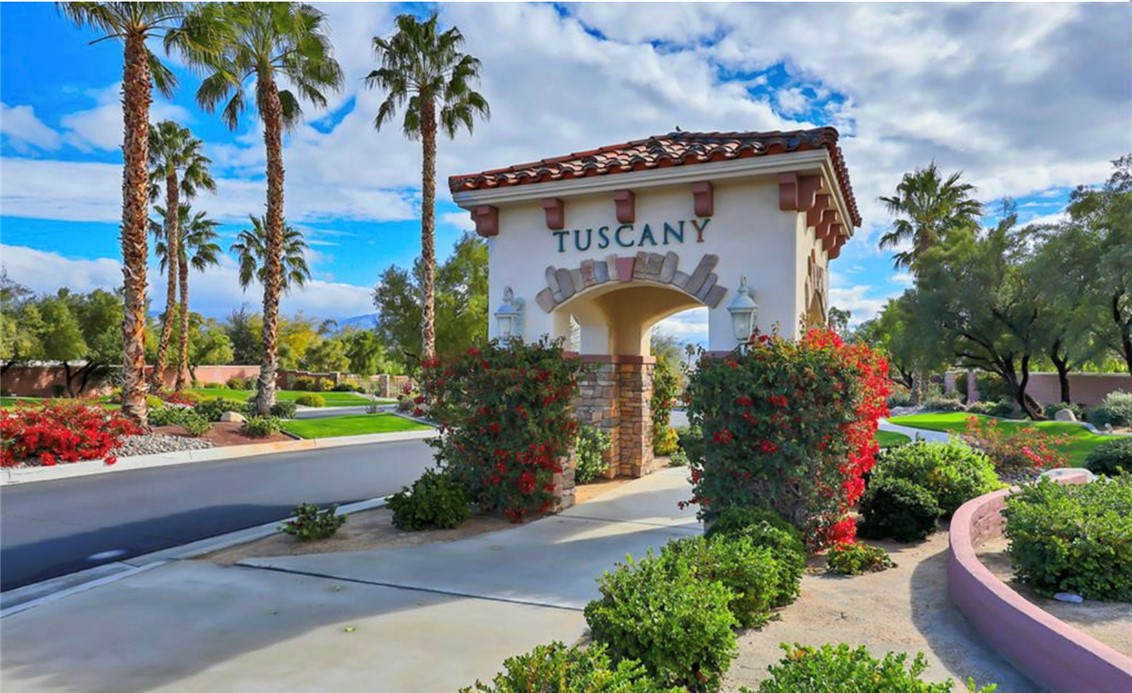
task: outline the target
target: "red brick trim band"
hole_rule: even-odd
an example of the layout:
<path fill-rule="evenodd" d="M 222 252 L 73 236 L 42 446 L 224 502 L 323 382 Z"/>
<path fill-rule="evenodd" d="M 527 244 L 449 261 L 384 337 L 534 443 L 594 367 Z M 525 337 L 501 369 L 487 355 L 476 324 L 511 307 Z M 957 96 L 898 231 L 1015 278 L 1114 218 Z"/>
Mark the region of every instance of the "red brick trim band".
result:
<path fill-rule="evenodd" d="M 1037 683 L 1056 693 L 1115 693 L 1132 690 L 1132 659 L 1094 638 L 1070 626 L 1029 602 L 995 577 L 978 559 L 975 548 L 987 539 L 1001 534 L 1004 522 L 1001 513 L 1009 489 L 981 496 L 966 503 L 955 514 L 951 522 L 948 576 L 949 599 L 997 652 Z M 1063 483 L 1082 483 L 1085 475 L 1069 475 L 1059 480 Z"/>

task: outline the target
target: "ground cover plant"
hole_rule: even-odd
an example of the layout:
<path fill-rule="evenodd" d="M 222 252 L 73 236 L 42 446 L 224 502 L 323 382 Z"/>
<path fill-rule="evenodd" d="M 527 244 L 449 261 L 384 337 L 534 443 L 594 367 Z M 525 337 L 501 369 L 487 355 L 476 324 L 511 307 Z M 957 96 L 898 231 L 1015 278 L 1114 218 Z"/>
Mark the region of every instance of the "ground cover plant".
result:
<path fill-rule="evenodd" d="M 296 507 L 294 514 L 294 518 L 284 523 L 279 529 L 285 533 L 295 537 L 298 541 L 314 541 L 328 538 L 334 535 L 341 526 L 346 523 L 348 519 L 346 515 L 335 515 L 338 507 L 336 504 L 320 510 L 318 506 L 312 503 L 303 503 Z"/>
<path fill-rule="evenodd" d="M 552 341 L 545 338 L 536 343 L 524 343 L 521 339 L 497 340 L 455 356 L 425 361 L 421 382 L 431 417 L 444 435 L 427 441 L 436 451 L 436 460 L 466 486 L 473 501 L 489 512 L 501 512 L 515 523 L 553 509 L 555 483 L 576 437 L 577 427 L 571 407 L 577 391 L 578 375 L 585 366 L 577 359 L 564 358 L 562 340 Z"/>
<path fill-rule="evenodd" d="M 1008 540 L 1012 567 L 1016 578 L 1045 597 L 1063 591 L 1078 594 L 1087 599 L 1110 601 L 1132 601 L 1132 493 L 1132 475 L 1125 474 L 1109 479 L 1103 478 L 1088 484 L 1060 484 L 1048 479 L 1027 486 L 1006 498 L 1004 534 Z"/>
<path fill-rule="evenodd" d="M 1069 422 L 1047 422 L 1007 421 L 997 420 L 996 425 L 999 430 L 1009 432 L 1028 429 L 1051 436 L 1065 436 L 1054 441 L 1052 445 L 1055 452 L 1065 456 L 1068 464 L 1077 467 L 1082 466 L 1087 455 L 1094 447 L 1113 438 L 1093 433 L 1081 425 Z M 992 419 L 959 412 L 960 413 L 920 414 L 890 418 L 891 423 L 909 427 L 962 434 L 968 429 L 968 419 L 974 417 L 982 427 Z"/>
<path fill-rule="evenodd" d="M 905 479 L 929 491 L 940 508 L 944 517 L 949 517 L 966 501 L 997 489 L 1001 486 L 993 463 L 988 456 L 958 441 L 953 440 L 946 443 L 936 443 L 920 441 L 882 452 L 872 473 L 872 479 L 889 478 L 900 478 Z"/>
<path fill-rule="evenodd" d="M 850 576 L 863 574 L 867 572 L 879 572 L 896 566 L 884 549 L 858 542 L 834 546 L 827 554 L 827 566 L 830 571 L 836 574 Z"/>
<path fill-rule="evenodd" d="M 426 529 L 453 529 L 469 517 L 469 496 L 463 485 L 443 470 L 428 469 L 409 487 L 405 487 L 388 499 L 388 505 L 393 513 L 393 524 L 400 528 L 411 531 Z"/>
<path fill-rule="evenodd" d="M 502 671 L 495 676 L 489 686 L 477 680 L 474 686 L 461 689 L 462 693 L 684 693 L 684 688 L 663 686 L 653 679 L 639 662 L 629 659 L 612 660 L 603 644 L 595 643 L 585 648 L 567 646 L 561 642 L 554 642 L 548 645 L 539 645 L 531 651 L 505 660 Z"/>
<path fill-rule="evenodd" d="M 391 414 L 378 413 L 289 420 L 281 422 L 281 429 L 293 435 L 307 439 L 398 432 L 431 430 L 430 426 Z"/>
<path fill-rule="evenodd" d="M 689 421 L 704 434 L 698 457 L 690 459 L 694 502 L 700 505 L 699 517 L 708 520 L 728 507 L 765 504 L 802 530 L 811 551 L 853 540 L 857 526 L 849 514 L 865 487 L 862 477 L 875 464 L 877 419 L 887 414 L 886 399 L 889 390 L 888 367 L 884 358 L 864 345 L 847 345 L 833 332 L 814 329 L 795 342 L 772 335 L 754 335 L 747 349 L 720 359 L 703 358 L 687 389 Z"/>
<path fill-rule="evenodd" d="M 74 400 L 52 400 L 39 404 L 23 405 L 0 411 L 0 436 L 4 443 L 0 451 L 0 467 L 11 467 L 23 464 L 36 464 L 45 466 L 89 460 L 102 459 L 107 464 L 115 464 L 116 458 L 111 452 L 125 436 L 140 433 L 140 429 L 118 412 Z"/>
<path fill-rule="evenodd" d="M 1132 475 L 1132 436 L 1107 441 L 1094 448 L 1085 459 L 1085 467 L 1094 474 L 1113 476 L 1123 471 Z"/>

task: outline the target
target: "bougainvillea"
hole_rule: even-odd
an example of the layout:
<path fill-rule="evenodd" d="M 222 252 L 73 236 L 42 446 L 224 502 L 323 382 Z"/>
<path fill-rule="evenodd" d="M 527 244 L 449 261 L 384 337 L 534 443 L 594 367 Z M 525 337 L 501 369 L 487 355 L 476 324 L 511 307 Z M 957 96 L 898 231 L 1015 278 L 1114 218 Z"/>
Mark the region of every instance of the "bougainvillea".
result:
<path fill-rule="evenodd" d="M 41 405 L 19 405 L 15 409 L 0 411 L 0 435 L 4 442 L 0 455 L 0 466 L 9 467 L 25 464 L 47 466 L 84 460 L 103 459 L 106 464 L 115 464 L 116 458 L 109 452 L 120 443 L 123 436 L 140 433 L 138 427 L 119 413 L 81 402 L 60 400 L 46 402 Z"/>
<path fill-rule="evenodd" d="M 849 512 L 864 490 L 862 475 L 875 465 L 877 419 L 887 414 L 888 364 L 882 356 L 862 345 L 847 345 L 832 331 L 812 330 L 796 341 L 765 334 L 755 334 L 746 349 L 721 358 L 703 358 L 689 385 L 687 396 L 689 420 L 703 431 L 702 457 L 692 461 L 693 503 L 700 504 L 700 519 L 712 519 L 727 507 L 769 506 L 805 533 L 811 551 L 854 540 L 856 528 Z"/>
<path fill-rule="evenodd" d="M 984 453 L 990 458 L 1000 475 L 1015 475 L 1025 472 L 1036 474 L 1049 469 L 1067 466 L 1068 458 L 1063 451 L 1070 441 L 1068 434 L 1049 434 L 1032 427 L 1014 427 L 1002 426 L 997 419 L 968 416 L 962 437 L 974 448 Z"/>
<path fill-rule="evenodd" d="M 436 459 L 467 487 L 473 500 L 486 510 L 501 512 L 516 523 L 554 507 L 556 475 L 561 473 L 578 429 L 571 412 L 582 362 L 564 357 L 561 342 L 542 341 L 530 344 L 514 339 L 501 342 L 497 340 L 454 357 L 424 362 L 421 385 L 432 417 L 444 435 L 428 442 L 437 450 Z"/>

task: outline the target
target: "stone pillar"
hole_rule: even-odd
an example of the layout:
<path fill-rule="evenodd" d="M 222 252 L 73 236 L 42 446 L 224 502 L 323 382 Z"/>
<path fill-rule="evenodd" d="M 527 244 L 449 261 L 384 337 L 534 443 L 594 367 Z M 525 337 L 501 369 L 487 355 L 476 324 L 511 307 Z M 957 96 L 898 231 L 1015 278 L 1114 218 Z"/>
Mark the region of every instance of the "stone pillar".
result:
<path fill-rule="evenodd" d="M 619 443 L 619 474 L 625 476 L 640 477 L 653 472 L 653 460 L 651 420 L 652 373 L 655 361 L 650 357 L 621 357 L 616 364 L 620 410 Z"/>

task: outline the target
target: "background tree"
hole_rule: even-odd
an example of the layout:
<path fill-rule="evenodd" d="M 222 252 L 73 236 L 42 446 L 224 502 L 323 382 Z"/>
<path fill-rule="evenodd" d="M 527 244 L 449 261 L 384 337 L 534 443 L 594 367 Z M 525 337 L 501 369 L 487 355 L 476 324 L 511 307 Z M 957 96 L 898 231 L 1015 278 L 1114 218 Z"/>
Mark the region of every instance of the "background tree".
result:
<path fill-rule="evenodd" d="M 180 289 L 179 349 L 178 372 L 175 383 L 176 392 L 185 388 L 185 375 L 189 367 L 189 292 L 188 283 L 190 267 L 201 273 L 211 266 L 218 266 L 222 248 L 215 242 L 219 237 L 215 230 L 220 223 L 207 218 L 206 212 L 193 212 L 189 203 L 179 205 L 177 229 L 181 240 L 175 247 L 175 253 L 170 252 L 171 246 L 159 239 L 155 246 L 161 269 L 172 275 L 171 267 L 176 266 Z M 158 214 L 165 222 L 166 229 L 169 225 L 166 208 L 154 207 Z M 158 237 L 163 225 L 151 220 L 151 230 Z"/>
<path fill-rule="evenodd" d="M 123 261 L 124 319 L 121 324 L 123 347 L 123 413 L 143 429 L 147 427 L 145 368 L 147 230 L 149 109 L 154 85 L 166 96 L 171 96 L 176 82 L 175 76 L 148 47 L 147 40 L 161 37 L 167 52 L 176 48 L 192 61 L 208 60 L 222 38 L 226 25 L 218 20 L 219 7 L 205 3 L 190 14 L 183 3 L 151 2 L 67 2 L 56 5 L 66 17 L 76 24 L 104 32 L 104 38 L 120 39 L 124 46 L 122 97 L 124 134 L 123 145 L 122 220 L 120 234 Z"/>
<path fill-rule="evenodd" d="M 245 83 L 255 82 L 254 102 L 263 126 L 266 157 L 267 203 L 264 222 L 265 252 L 263 258 L 263 350 L 255 408 L 261 414 L 267 415 L 275 401 L 275 384 L 278 356 L 279 302 L 283 291 L 284 219 L 284 173 L 282 143 L 283 131 L 296 125 L 302 116 L 299 96 L 320 108 L 326 107 L 325 91 L 340 89 L 343 75 L 332 53 L 322 13 L 310 5 L 295 3 L 226 3 L 225 14 L 233 33 L 219 57 L 206 61 L 210 73 L 203 81 L 197 93 L 198 102 L 210 113 L 223 101 L 222 119 L 233 130 L 248 105 Z M 298 95 L 280 87 L 280 81 L 291 83 Z"/>
<path fill-rule="evenodd" d="M 452 256 L 438 269 L 436 286 L 437 323 L 444 328 L 437 332 L 436 354 L 447 355 L 460 352 L 487 339 L 488 312 L 487 299 L 487 244 L 470 232 L 457 241 Z M 412 273 L 394 266 L 388 267 L 374 291 L 374 303 L 379 314 L 375 331 L 397 362 L 404 368 L 423 359 L 420 301 L 423 294 L 424 273 L 423 262 L 418 259 Z"/>
<path fill-rule="evenodd" d="M 279 362 L 282 368 L 290 370 L 303 368 L 305 359 L 309 350 L 324 339 L 319 331 L 319 322 L 305 316 L 300 312 L 289 319 L 281 319 L 279 329 Z"/>
<path fill-rule="evenodd" d="M 200 326 L 190 336 L 189 369 L 195 381 L 195 368 L 200 365 L 221 365 L 231 363 L 234 358 L 234 352 L 232 344 L 223 326 L 214 319 L 210 318 L 196 323 Z"/>
<path fill-rule="evenodd" d="M 373 330 L 347 329 L 340 334 L 338 338 L 344 343 L 349 364 L 349 372 L 357 375 L 368 376 L 383 373 L 397 375 L 404 371 L 392 360 L 388 356 L 384 344 Z"/>
<path fill-rule="evenodd" d="M 224 324 L 224 330 L 231 343 L 233 351 L 232 363 L 243 365 L 251 365 L 259 361 L 262 353 L 262 317 L 257 313 L 250 312 L 246 304 L 230 313 Z"/>
<path fill-rule="evenodd" d="M 172 121 L 166 120 L 149 127 L 149 150 L 150 200 L 156 201 L 164 187 L 166 209 L 180 209 L 182 195 L 188 200 L 194 197 L 199 188 L 216 191 L 215 182 L 209 172 L 210 159 L 202 153 L 203 142 L 193 137 L 189 130 Z M 157 348 L 155 366 L 151 379 L 151 387 L 161 388 L 166 364 L 166 356 L 173 325 L 174 310 L 177 300 L 177 279 L 179 275 L 181 215 L 162 215 L 164 228 L 154 231 L 152 219 L 149 227 L 159 242 L 163 242 L 164 250 L 157 251 L 167 278 L 165 310 L 162 319 L 161 333 Z M 187 318 L 187 311 L 181 310 L 182 324 Z"/>
<path fill-rule="evenodd" d="M 73 387 L 72 362 L 83 358 L 87 352 L 87 346 L 83 338 L 81 328 L 66 299 L 56 297 L 43 300 L 39 307 L 45 328 L 40 337 L 43 358 L 61 362 L 64 368 L 66 394 L 72 397 L 76 395 Z"/>
<path fill-rule="evenodd" d="M 827 323 L 830 329 L 842 335 L 846 334 L 848 330 L 848 323 L 851 318 L 851 311 L 838 308 L 832 305 L 828 312 Z"/>
<path fill-rule="evenodd" d="M 345 344 L 342 340 L 335 338 L 329 338 L 317 343 L 310 347 L 306 352 L 303 358 L 303 367 L 307 370 L 315 372 L 350 372 L 350 361 Z"/>
<path fill-rule="evenodd" d="M 248 216 L 252 223 L 252 228 L 241 231 L 237 238 L 237 242 L 231 245 L 229 250 L 236 253 L 239 266 L 239 279 L 241 287 L 246 290 L 254 278 L 263 285 L 267 278 L 267 257 L 269 252 L 266 225 L 263 217 Z M 280 290 L 285 293 L 293 286 L 302 286 L 312 277 L 306 259 L 307 244 L 301 232 L 284 223 L 281 262 L 282 272 L 279 278 Z"/>
<path fill-rule="evenodd" d="M 460 51 L 465 39 L 456 27 L 438 33 L 438 15 L 434 12 L 427 21 L 420 22 L 411 14 L 402 14 L 396 18 L 397 31 L 389 38 L 374 37 L 373 42 L 376 57 L 381 66 L 370 73 L 365 82 L 368 87 L 382 90 L 387 94 L 375 117 L 374 125 L 377 130 L 394 118 L 399 108 L 404 108 L 402 129 L 406 137 L 422 142 L 421 295 L 423 305 L 421 358 L 430 360 L 436 353 L 436 325 L 434 300 L 436 139 L 438 128 L 452 139 L 462 125 L 472 132 L 475 117 L 489 118 L 491 114 L 486 99 L 471 87 L 479 79 L 480 61 Z"/>
<path fill-rule="evenodd" d="M 892 230 L 881 236 L 880 249 L 896 248 L 910 242 L 910 249 L 894 253 L 894 265 L 916 271 L 918 258 L 950 232 L 964 228 L 976 228 L 982 212 L 981 204 L 972 197 L 976 191 L 973 185 L 960 182 L 961 172 L 953 173 L 944 181 L 934 162 L 927 167 L 904 175 L 893 196 L 883 196 L 879 199 L 894 218 Z"/>
<path fill-rule="evenodd" d="M 29 289 L 10 279 L 5 270 L 0 269 L 0 376 L 13 366 L 42 357 L 40 338 L 45 326 L 34 300 L 34 293 Z"/>

